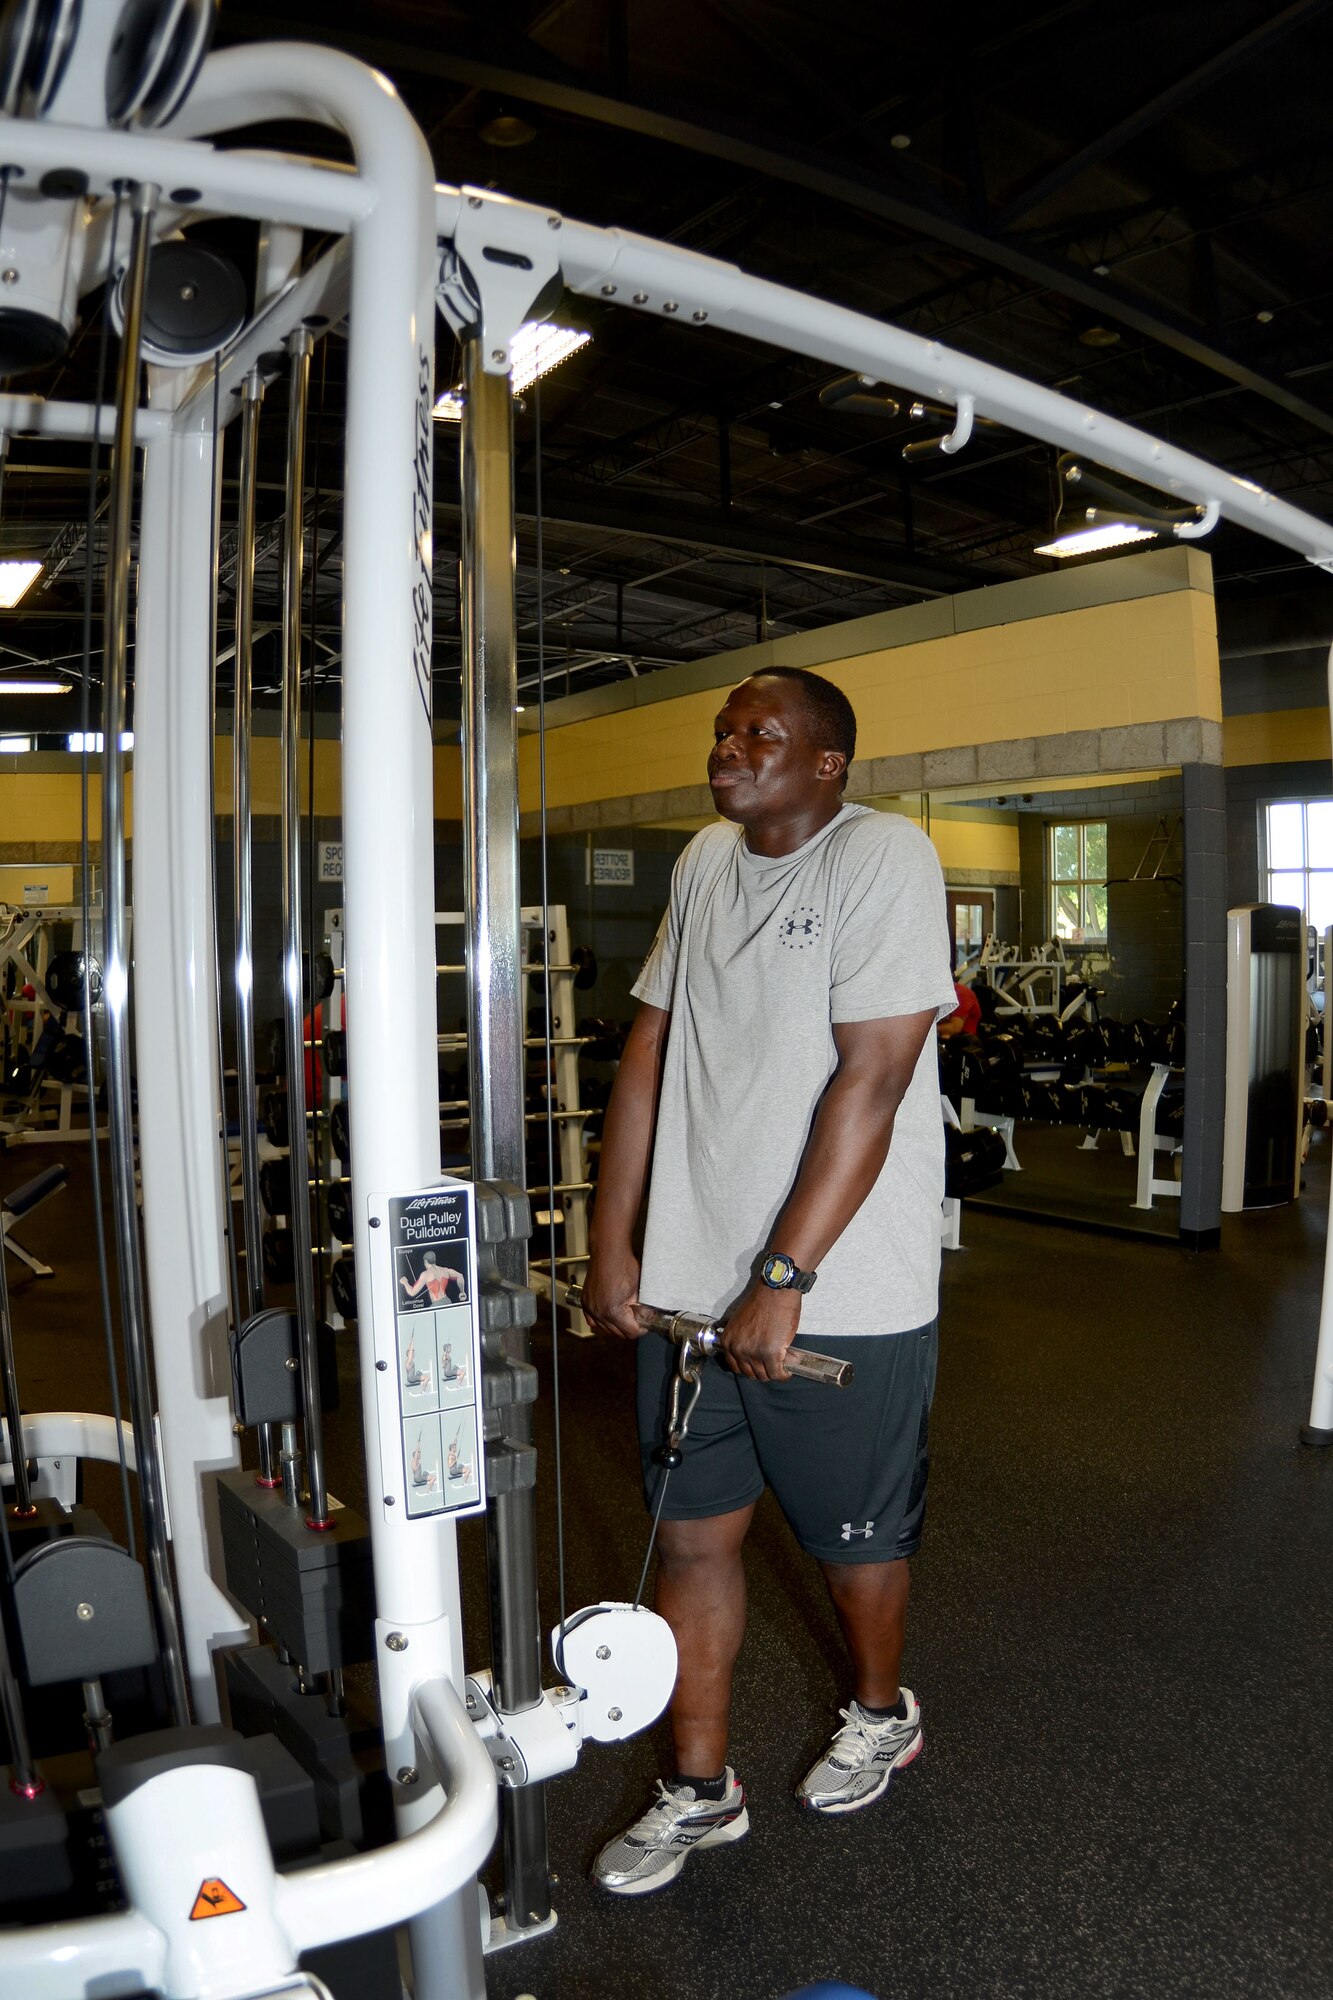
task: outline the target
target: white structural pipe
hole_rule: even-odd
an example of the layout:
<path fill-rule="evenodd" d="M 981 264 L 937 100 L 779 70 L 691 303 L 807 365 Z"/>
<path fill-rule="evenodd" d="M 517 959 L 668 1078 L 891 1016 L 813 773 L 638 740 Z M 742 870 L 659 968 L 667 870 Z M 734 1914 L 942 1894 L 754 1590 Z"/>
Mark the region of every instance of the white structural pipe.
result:
<path fill-rule="evenodd" d="M 680 325 L 729 331 L 958 408 L 968 399 L 975 414 L 1134 477 L 1183 502 L 1195 503 L 1302 554 L 1320 566 L 1333 566 L 1333 528 L 1254 484 L 1087 405 L 909 331 L 746 273 L 735 265 L 618 229 L 598 228 L 484 189 L 442 187 L 436 192 L 439 234 L 453 241 L 484 291 L 483 245 L 519 252 L 531 261 L 534 299 L 544 276 L 559 271 L 570 290 Z M 506 342 L 486 338 L 488 372 L 508 369 Z"/>
<path fill-rule="evenodd" d="M 439 1180 L 431 699 L 435 198 L 430 152 L 386 79 L 334 52 L 282 42 L 211 56 L 175 130 L 196 132 L 288 117 L 339 128 L 352 143 L 356 172 L 343 178 L 351 229 L 345 491 L 343 734 L 347 1033 L 358 1200 L 355 1252 L 359 1295 L 368 1302 L 375 1292 L 367 1241 L 367 1196 L 416 1189 Z M 374 1398 L 363 1410 L 377 1605 L 376 1654 L 389 1771 L 413 1764 L 412 1688 L 426 1678 L 464 1680 L 456 1530 L 446 1518 L 412 1521 L 385 1499 Z M 417 1919 L 412 1934 L 418 2000 L 459 1993 L 458 1954 L 473 1958 L 467 1984 L 480 1985 L 480 1949 L 474 1890 Z M 398 1829 L 410 1833 L 434 1812 L 428 1787 L 395 1788 Z M 364 1308 L 358 1323 L 363 1381 L 375 1376 L 374 1315 Z M 269 163 L 274 178 L 310 170 Z"/>
<path fill-rule="evenodd" d="M 136 663 L 134 782 L 134 993 L 146 1276 L 163 1459 L 188 1677 L 195 1714 L 201 1722 L 219 1719 L 212 1652 L 249 1639 L 247 1623 L 213 1579 L 223 1574 L 215 1509 L 207 1507 L 203 1476 L 240 1463 L 231 1414 L 227 1287 L 222 1221 L 228 1195 L 221 1168 L 211 843 L 215 840 L 210 788 L 200 779 L 213 755 L 209 658 L 215 556 L 211 540 L 214 458 L 211 422 L 153 440 L 144 452 Z"/>
<path fill-rule="evenodd" d="M 254 1779 L 244 1772 L 183 1764 L 144 1783 L 106 1811 L 111 1839 L 134 1906 L 118 1915 L 0 1931 L 0 1993 L 34 1992 L 43 2000 L 114 2000 L 152 1990 L 170 2000 L 225 1999 L 279 1991 L 292 1982 L 301 1952 L 407 1921 L 440 1896 L 465 1896 L 478 1926 L 473 1877 L 494 1844 L 497 1822 L 496 1777 L 489 1754 L 451 1683 L 435 1681 L 412 1690 L 413 1760 L 424 1765 L 419 1788 L 430 1802 L 430 1814 L 418 1831 L 383 1848 L 279 1877 L 268 1849 Z M 220 1871 L 245 1908 L 233 1922 L 196 1924 L 189 1917 L 199 1880 Z M 452 1967 L 436 1967 L 442 1992 L 458 1993 Z M 222 1809 L 201 1816 L 201 1792 Z"/>

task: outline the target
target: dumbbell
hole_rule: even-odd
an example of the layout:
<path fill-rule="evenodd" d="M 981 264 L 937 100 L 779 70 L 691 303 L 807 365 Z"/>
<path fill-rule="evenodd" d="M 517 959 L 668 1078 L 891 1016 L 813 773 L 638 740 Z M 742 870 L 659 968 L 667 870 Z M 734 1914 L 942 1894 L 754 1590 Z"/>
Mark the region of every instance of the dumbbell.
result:
<path fill-rule="evenodd" d="M 327 1074 L 333 1077 L 344 1078 L 347 1074 L 347 1054 L 346 1031 L 341 1029 L 331 1029 L 323 1037 L 322 1050 L 324 1067 Z"/>
<path fill-rule="evenodd" d="M 333 1264 L 330 1276 L 331 1295 L 336 1309 L 344 1320 L 355 1320 L 357 1316 L 357 1302 L 355 1264 L 352 1256 L 342 1256 Z"/>
<path fill-rule="evenodd" d="M 290 1143 L 290 1132 L 288 1114 L 288 1098 L 285 1090 L 267 1089 L 262 1094 L 260 1102 L 261 1119 L 267 1138 L 275 1147 L 287 1147 Z"/>
<path fill-rule="evenodd" d="M 264 1161 L 259 1169 L 259 1188 L 262 1204 L 269 1215 L 275 1217 L 290 1214 L 292 1205 L 292 1190 L 289 1158 Z"/>
<path fill-rule="evenodd" d="M 280 1017 L 259 1024 L 255 1032 L 255 1053 L 256 1073 L 261 1078 L 280 1078 L 286 1075 L 286 1055 L 285 1024 Z"/>
<path fill-rule="evenodd" d="M 270 1283 L 281 1284 L 291 1283 L 295 1273 L 295 1258 L 293 1236 L 289 1227 L 279 1226 L 266 1231 L 261 1240 L 262 1263 L 265 1277 Z"/>
<path fill-rule="evenodd" d="M 340 1242 L 349 1243 L 353 1240 L 353 1207 L 350 1181 L 340 1180 L 329 1184 L 327 1190 L 327 1212 L 330 1231 Z"/>
<path fill-rule="evenodd" d="M 333 989 L 336 971 L 332 958 L 326 951 L 319 951 L 313 957 L 313 1004 L 311 989 L 312 983 L 310 954 L 302 954 L 302 981 L 304 1002 L 307 1008 L 328 998 Z"/>
<path fill-rule="evenodd" d="M 345 1167 L 351 1163 L 349 1106 L 346 1099 L 341 1099 L 332 1106 L 330 1121 L 330 1141 L 333 1154 Z"/>

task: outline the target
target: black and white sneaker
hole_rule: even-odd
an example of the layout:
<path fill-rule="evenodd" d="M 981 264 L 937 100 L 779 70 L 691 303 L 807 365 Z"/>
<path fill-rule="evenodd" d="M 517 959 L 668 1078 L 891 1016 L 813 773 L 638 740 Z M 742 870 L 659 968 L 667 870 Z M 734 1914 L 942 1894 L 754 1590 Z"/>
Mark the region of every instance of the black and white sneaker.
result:
<path fill-rule="evenodd" d="M 640 1895 L 662 1888 L 679 1875 L 693 1850 L 731 1843 L 743 1838 L 750 1828 L 743 1789 L 728 1766 L 723 1800 L 698 1799 L 690 1786 L 671 1787 L 661 1780 L 657 1782 L 658 1800 L 639 1819 L 602 1849 L 592 1867 L 592 1880 L 613 1894 Z"/>
<path fill-rule="evenodd" d="M 910 1689 L 904 1687 L 900 1690 L 907 1713 L 905 1719 L 892 1718 L 881 1722 L 865 1715 L 856 1701 L 840 1712 L 845 1721 L 823 1754 L 798 1785 L 795 1794 L 798 1804 L 828 1814 L 853 1812 L 871 1804 L 887 1790 L 896 1772 L 913 1762 L 924 1748 L 920 1706 Z"/>

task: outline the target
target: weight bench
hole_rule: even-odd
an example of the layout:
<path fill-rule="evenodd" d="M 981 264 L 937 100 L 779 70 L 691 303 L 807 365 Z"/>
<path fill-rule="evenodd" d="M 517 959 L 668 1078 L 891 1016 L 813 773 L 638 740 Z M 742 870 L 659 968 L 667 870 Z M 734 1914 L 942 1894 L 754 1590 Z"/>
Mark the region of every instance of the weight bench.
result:
<path fill-rule="evenodd" d="M 68 1168 L 62 1163 L 56 1163 L 27 1181 L 0 1199 L 0 1232 L 4 1249 L 14 1255 L 38 1277 L 54 1276 L 52 1267 L 43 1263 L 16 1241 L 12 1233 L 16 1224 L 65 1186 L 68 1178 Z"/>

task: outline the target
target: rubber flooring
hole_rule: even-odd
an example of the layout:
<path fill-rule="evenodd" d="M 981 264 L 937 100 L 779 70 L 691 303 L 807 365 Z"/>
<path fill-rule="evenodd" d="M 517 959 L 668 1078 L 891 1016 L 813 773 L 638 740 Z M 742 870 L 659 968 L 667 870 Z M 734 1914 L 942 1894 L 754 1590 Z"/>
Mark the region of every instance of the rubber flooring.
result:
<path fill-rule="evenodd" d="M 966 1208 L 961 1252 L 946 1255 L 928 1530 L 915 1570 L 906 1677 L 923 1702 L 927 1753 L 867 1813 L 829 1822 L 798 1814 L 789 1790 L 829 1731 L 848 1690 L 846 1665 L 820 1580 L 766 1500 L 747 1546 L 751 1622 L 737 1677 L 732 1757 L 750 1795 L 753 1833 L 737 1846 L 698 1855 L 662 1895 L 619 1902 L 594 1890 L 584 1872 L 598 1845 L 644 1804 L 664 1753 L 660 1733 L 584 1752 L 577 1771 L 547 1788 L 558 1929 L 487 1962 L 490 2000 L 773 2000 L 812 1978 L 843 1979 L 885 2000 L 940 1996 L 1325 2000 L 1333 1941 L 1333 1457 L 1297 1443 L 1310 1396 L 1328 1191 L 1328 1143 L 1319 1141 L 1301 1204 L 1227 1222 L 1221 1251 L 1200 1256 Z M 565 1337 L 560 1344 L 567 1605 L 633 1595 L 647 1530 L 638 1489 L 628 1348 Z M 12 1274 L 24 1396 L 30 1407 L 106 1406 L 91 1254 L 75 1170 L 70 1189 L 31 1219 L 24 1234 L 60 1267 L 47 1282 Z M 549 1627 L 558 1610 L 549 1335 L 539 1334 L 542 1612 Z M 462 1531 L 469 1661 L 487 1656 L 481 1534 Z M 353 1505 L 361 1497 L 355 1407 L 350 1396 L 329 1431 L 334 1486 Z M 0 1186 L 12 1185 L 50 1157 L 33 1151 L 0 1160 Z M 112 1520 L 115 1494 L 92 1496 Z"/>

